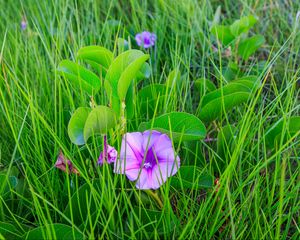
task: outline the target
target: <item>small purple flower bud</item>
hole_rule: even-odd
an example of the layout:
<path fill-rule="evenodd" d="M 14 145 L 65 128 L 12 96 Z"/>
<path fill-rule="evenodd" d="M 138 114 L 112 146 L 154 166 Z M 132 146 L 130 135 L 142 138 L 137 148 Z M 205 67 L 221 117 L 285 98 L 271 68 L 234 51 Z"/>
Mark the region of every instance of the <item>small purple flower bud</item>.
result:
<path fill-rule="evenodd" d="M 75 174 L 79 175 L 79 171 L 75 168 L 70 160 L 65 157 L 61 150 L 60 151 L 60 152 L 57 158 L 57 160 L 55 164 L 55 167 L 65 172 L 67 172 L 67 164 L 68 166 L 69 171 L 68 173 L 70 173 L 70 172 Z"/>
<path fill-rule="evenodd" d="M 141 46 L 145 48 L 146 49 L 155 45 L 156 39 L 157 38 L 155 34 L 145 31 L 141 33 L 140 33 L 135 36 L 135 40 L 136 40 L 138 46 Z"/>
<path fill-rule="evenodd" d="M 21 22 L 21 28 L 23 31 L 26 30 L 27 26 L 27 23 L 25 19 L 23 17 L 23 20 Z"/>
<path fill-rule="evenodd" d="M 106 149 L 102 152 L 101 152 L 99 157 L 98 159 L 98 163 L 100 166 L 103 165 L 104 159 L 105 156 L 104 151 L 106 151 L 106 158 L 105 158 L 107 163 L 110 164 L 115 162 L 117 158 L 118 153 L 117 152 L 115 148 L 109 145 L 107 145 L 107 149 Z"/>

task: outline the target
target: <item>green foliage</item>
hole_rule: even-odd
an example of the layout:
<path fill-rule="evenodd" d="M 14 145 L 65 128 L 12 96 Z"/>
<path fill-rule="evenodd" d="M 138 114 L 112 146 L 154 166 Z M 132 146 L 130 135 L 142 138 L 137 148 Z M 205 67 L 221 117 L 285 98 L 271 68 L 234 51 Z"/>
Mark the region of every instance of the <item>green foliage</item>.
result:
<path fill-rule="evenodd" d="M 3 239 L 8 239 L 15 240 L 22 239 L 22 235 L 17 228 L 17 227 L 12 224 L 4 222 L 0 222 L 0 237 L 2 236 L 5 238 Z"/>
<path fill-rule="evenodd" d="M 201 107 L 199 115 L 200 119 L 206 122 L 211 122 L 217 118 L 222 116 L 223 111 L 227 112 L 236 106 L 246 102 L 252 96 L 253 92 L 257 86 L 257 78 L 254 82 L 248 79 L 239 79 L 234 81 L 233 81 L 226 85 L 222 88 L 216 90 L 209 93 L 203 97 L 200 107 Z"/>
<path fill-rule="evenodd" d="M 94 73 L 79 65 L 78 64 L 68 60 L 64 60 L 60 62 L 57 71 L 71 81 L 76 88 L 81 88 L 86 91 L 91 95 L 95 94 L 100 89 L 101 83 L 99 78 Z"/>
<path fill-rule="evenodd" d="M 83 134 L 86 121 L 91 111 L 91 109 L 86 107 L 81 107 L 76 109 L 71 118 L 68 125 L 68 134 L 72 143 L 79 145 L 81 145 L 85 143 L 84 136 L 84 134 Z"/>
<path fill-rule="evenodd" d="M 233 42 L 235 38 L 236 37 L 232 34 L 229 26 L 220 25 L 216 25 L 212 27 L 211 31 L 213 35 L 217 38 L 217 40 L 221 42 L 226 46 Z"/>
<path fill-rule="evenodd" d="M 139 126 L 139 131 L 143 131 L 147 129 L 154 129 L 167 134 L 175 141 L 187 141 L 203 139 L 206 134 L 206 129 L 203 123 L 194 115 L 182 112 L 172 112 L 160 116 L 155 118 L 151 121 L 143 123 Z"/>
<path fill-rule="evenodd" d="M 264 37 L 261 35 L 255 35 L 251 37 L 247 38 L 247 34 L 251 28 L 255 25 L 258 19 L 251 15 L 249 15 L 235 21 L 230 25 L 219 25 L 215 24 L 211 29 L 211 32 L 216 38 L 219 41 L 225 46 L 230 46 L 234 52 L 237 52 L 241 56 L 243 60 L 246 60 L 258 50 L 265 41 Z"/>
<path fill-rule="evenodd" d="M 265 137 L 266 139 L 267 146 L 270 148 L 274 148 L 280 144 L 280 141 L 287 142 L 297 134 L 299 135 L 300 129 L 300 117 L 298 116 L 293 116 L 285 120 L 281 119 L 271 126 L 268 130 Z"/>
<path fill-rule="evenodd" d="M 167 86 L 163 84 L 151 84 L 141 89 L 138 93 L 138 100 L 140 104 L 141 112 L 144 113 L 149 113 L 153 114 L 158 103 L 158 107 L 162 106 L 166 93 L 167 95 L 168 90 Z"/>
<path fill-rule="evenodd" d="M 261 35 L 255 35 L 251 37 L 244 39 L 239 43 L 238 50 L 238 54 L 245 60 L 246 60 L 253 54 L 258 50 L 265 41 L 264 37 Z"/>
<path fill-rule="evenodd" d="M 229 124 L 224 126 L 223 126 L 219 132 L 218 131 L 217 140 L 217 151 L 218 155 L 222 157 L 223 159 L 229 156 L 229 154 L 231 154 L 234 148 L 236 143 L 235 140 L 237 132 L 237 129 L 233 126 Z"/>
<path fill-rule="evenodd" d="M 92 110 L 89 114 L 86 120 L 83 133 L 85 142 L 87 142 L 88 138 L 93 135 L 98 134 L 103 134 L 107 133 L 109 129 L 115 127 L 117 120 L 115 113 L 113 110 L 105 106 L 97 106 L 96 108 L 92 109 Z"/>
<path fill-rule="evenodd" d="M 204 93 L 208 93 L 216 90 L 216 87 L 213 82 L 209 80 L 204 78 L 200 78 L 195 81 L 195 85 L 198 89 L 200 92 L 201 96 L 204 95 L 206 94 Z"/>
<path fill-rule="evenodd" d="M 0 62 L 0 180 L 0 239 L 25 239 L 28 231 L 33 230 L 33 239 L 73 239 L 77 234 L 80 239 L 298 239 L 299 153 L 299 76 L 297 57 L 300 49 L 297 17 L 300 1 L 276 1 L 275 7 L 262 1 L 148 1 L 142 4 L 135 0 L 124 2 L 101 0 L 101 7 L 88 1 L 63 1 L 58 4 L 54 1 L 27 0 L 25 5 L 20 1 L 1 1 L 2 10 L 0 25 L 1 47 Z M 149 192 L 161 200 L 161 205 L 145 191 L 136 189 L 134 182 L 130 182 L 125 175 L 114 174 L 112 165 L 105 164 L 101 167 L 97 165 L 97 159 L 104 146 L 98 137 L 82 146 L 74 146 L 67 135 L 67 127 L 71 112 L 80 107 L 92 110 L 99 105 L 108 107 L 115 112 L 117 124 L 107 132 L 107 142 L 120 152 L 122 136 L 125 132 L 135 132 L 143 121 L 150 126 L 154 117 L 175 112 L 185 112 L 198 116 L 205 96 L 225 87 L 236 80 L 249 99 L 233 107 L 233 111 L 223 107 L 226 102 L 219 101 L 222 109 L 213 122 L 205 122 L 206 134 L 198 135 L 191 141 L 173 141 L 174 147 L 181 161 L 180 172 L 176 173 L 162 188 Z M 134 36 L 145 29 L 157 34 L 156 46 L 141 51 L 141 55 L 150 54 L 149 58 L 130 81 L 123 107 L 118 92 L 118 77 L 114 95 L 104 85 L 108 70 L 115 59 L 127 50 L 138 48 Z M 60 148 L 80 170 L 80 176 L 64 173 L 54 167 Z M 74 61 L 75 69 L 54 70 L 64 58 Z M 92 85 L 93 81 L 80 73 L 80 66 L 98 77 L 96 88 Z M 260 18 L 254 25 L 239 15 L 249 13 Z M 260 34 L 264 35 L 265 43 L 261 45 L 250 39 Z M 22 31 L 19 26 L 24 14 L 28 27 Z M 53 224 L 64 224 L 62 237 Z M 202 77 L 215 84 L 208 88 L 209 82 L 194 82 Z M 72 127 L 82 126 L 86 120 L 82 119 Z M 124 120 L 125 131 L 121 131 L 120 119 Z M 211 180 L 204 182 L 206 173 L 211 176 Z M 234 24 L 237 37 L 230 31 Z M 155 85 L 164 83 L 161 91 Z M 183 128 L 189 125 L 189 119 L 186 124 L 180 123 Z M 213 188 L 213 178 L 219 178 Z M 139 94 L 147 87 L 149 92 Z M 99 185 L 93 186 L 96 178 Z M 215 100 L 207 98 L 209 104 Z M 78 136 L 85 138 L 80 131 Z M 87 189 L 81 192 L 83 185 Z M 173 186 L 177 181 L 178 187 Z"/>
<path fill-rule="evenodd" d="M 174 214 L 170 211 L 166 212 L 167 211 L 160 211 L 135 207 L 134 209 L 134 213 L 140 220 L 141 221 L 137 224 L 137 228 L 140 228 L 145 227 L 144 229 L 147 233 L 149 237 L 149 238 L 153 238 L 156 234 L 160 236 L 169 237 L 171 236 L 169 235 L 176 235 L 176 229 L 177 231 L 180 224 L 180 222 L 179 221 Z M 170 222 L 168 223 L 165 218 L 170 218 Z"/>
<path fill-rule="evenodd" d="M 62 224 L 54 223 L 56 224 L 49 224 L 45 226 L 38 227 L 32 230 L 31 230 L 27 233 L 25 238 L 26 240 L 43 239 L 47 238 L 48 239 L 54 239 L 79 240 L 84 239 L 84 235 L 78 231 L 69 226 Z"/>
<path fill-rule="evenodd" d="M 117 121 L 116 116 L 113 110 L 105 106 L 98 106 L 92 109 L 85 107 L 81 107 L 76 110 L 72 116 L 69 122 L 68 129 L 68 134 L 71 140 L 75 144 L 80 145 L 85 144 L 90 136 L 97 134 L 103 134 L 107 133 L 109 129 L 115 127 Z"/>
<path fill-rule="evenodd" d="M 234 23 L 230 25 L 230 30 L 231 32 L 235 37 L 240 35 L 240 34 L 248 32 L 254 25 L 257 21 L 257 20 L 253 15 L 249 15 L 249 16 L 242 17 L 241 19 L 234 21 Z"/>
<path fill-rule="evenodd" d="M 201 168 L 194 166 L 181 166 L 177 174 L 170 179 L 170 185 L 175 188 L 178 189 L 190 189 L 197 190 L 205 188 L 209 188 L 213 187 L 214 181 L 214 177 L 209 174 L 201 169 Z"/>
<path fill-rule="evenodd" d="M 127 92 L 128 89 L 132 81 L 136 76 L 146 60 L 149 58 L 149 55 L 143 55 L 135 60 L 123 71 L 121 76 L 120 76 L 118 84 L 118 95 L 120 99 L 121 100 L 125 100 L 125 99 Z"/>
<path fill-rule="evenodd" d="M 107 49 L 103 47 L 97 46 L 87 46 L 78 50 L 77 55 L 77 59 L 80 59 L 85 61 L 91 65 L 100 72 L 103 68 L 104 72 L 105 73 L 106 73 L 113 59 L 113 53 Z"/>

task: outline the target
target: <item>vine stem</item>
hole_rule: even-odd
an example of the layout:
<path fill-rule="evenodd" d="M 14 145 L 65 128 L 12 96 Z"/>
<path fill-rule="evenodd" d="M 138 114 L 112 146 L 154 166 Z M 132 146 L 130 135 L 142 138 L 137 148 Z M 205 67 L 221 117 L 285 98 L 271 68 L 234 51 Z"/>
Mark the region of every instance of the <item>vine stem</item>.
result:
<path fill-rule="evenodd" d="M 125 133 L 126 129 L 126 122 L 125 111 L 126 105 L 124 100 L 123 99 L 121 106 L 121 123 L 120 121 L 121 127 L 121 134 L 123 135 Z"/>
<path fill-rule="evenodd" d="M 163 207 L 163 203 L 159 197 L 157 193 L 158 192 L 155 192 L 151 190 L 145 190 L 146 193 L 156 201 L 160 208 L 161 210 Z"/>

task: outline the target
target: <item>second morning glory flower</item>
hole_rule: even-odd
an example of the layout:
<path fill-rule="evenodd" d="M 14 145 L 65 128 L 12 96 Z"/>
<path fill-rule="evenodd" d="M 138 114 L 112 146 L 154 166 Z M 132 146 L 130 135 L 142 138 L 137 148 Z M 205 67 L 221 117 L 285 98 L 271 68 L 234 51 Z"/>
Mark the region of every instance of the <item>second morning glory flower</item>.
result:
<path fill-rule="evenodd" d="M 157 36 L 153 33 L 147 31 L 143 31 L 145 32 L 139 33 L 135 36 L 135 40 L 136 40 L 138 46 L 141 46 L 145 48 L 146 49 L 155 45 L 156 37 Z"/>
<path fill-rule="evenodd" d="M 100 153 L 100 155 L 98 159 L 98 164 L 101 166 L 102 165 L 104 161 L 104 157 L 105 157 L 105 161 L 109 164 L 114 163 L 116 161 L 118 153 L 117 152 L 115 148 L 109 145 L 107 145 L 105 150 L 104 151 Z"/>
<path fill-rule="evenodd" d="M 115 163 L 115 172 L 121 174 L 125 174 L 130 181 L 137 181 L 135 186 L 139 189 L 157 189 L 171 176 L 175 174 L 180 166 L 180 160 L 173 149 L 172 142 L 167 135 L 154 130 L 152 131 L 146 131 L 142 133 L 138 132 L 126 133 L 123 137 L 121 148 L 120 157 Z"/>

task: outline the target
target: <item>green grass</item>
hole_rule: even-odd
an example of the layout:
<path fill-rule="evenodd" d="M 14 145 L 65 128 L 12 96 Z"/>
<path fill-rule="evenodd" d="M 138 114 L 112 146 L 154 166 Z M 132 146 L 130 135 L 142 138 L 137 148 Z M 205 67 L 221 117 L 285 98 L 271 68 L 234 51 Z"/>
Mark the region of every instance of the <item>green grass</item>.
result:
<path fill-rule="evenodd" d="M 0 0 L 1 13 L 0 24 L 0 171 L 6 175 L 17 176 L 19 188 L 11 188 L 9 195 L 0 195 L 0 223 L 11 223 L 21 236 L 34 227 L 47 226 L 43 233 L 45 238 L 56 238 L 50 223 L 62 223 L 72 227 L 70 238 L 79 230 L 86 238 L 123 239 L 167 238 L 182 239 L 298 239 L 300 235 L 299 198 L 300 179 L 299 173 L 300 148 L 299 135 L 288 141 L 282 140 L 275 150 L 270 151 L 266 148 L 264 136 L 268 128 L 282 116 L 288 123 L 290 116 L 299 115 L 299 96 L 300 22 L 295 23 L 295 17 L 300 5 L 297 1 L 254 0 L 230 1 L 163 0 L 159 1 L 86 1 L 22 1 L 16 2 Z M 96 139 L 84 147 L 77 147 L 71 143 L 67 134 L 67 125 L 72 113 L 77 107 L 90 105 L 86 93 L 76 89 L 56 72 L 57 65 L 63 59 L 74 59 L 74 55 L 80 47 L 95 44 L 114 50 L 117 37 L 130 37 L 133 45 L 135 33 L 145 30 L 155 31 L 158 40 L 155 49 L 150 50 L 153 75 L 141 84 L 163 83 L 173 68 L 181 71 L 181 80 L 169 96 L 164 112 L 181 111 L 195 113 L 200 100 L 194 85 L 196 79 L 202 77 L 212 79 L 219 87 L 224 79 L 220 76 L 229 59 L 221 54 L 222 49 L 215 53 L 210 49 L 213 41 L 209 31 L 210 24 L 218 5 L 222 5 L 221 20 L 228 24 L 244 15 L 253 14 L 261 18 L 254 28 L 255 33 L 261 33 L 267 41 L 245 65 L 246 72 L 255 71 L 258 61 L 263 60 L 268 63 L 260 71 L 262 86 L 248 103 L 229 112 L 226 117 L 206 126 L 213 141 L 196 143 L 194 147 L 181 143 L 179 147 L 182 164 L 193 162 L 220 179 L 220 186 L 200 191 L 176 190 L 165 184 L 157 193 L 163 202 L 163 217 L 152 222 L 142 222 L 140 214 L 143 209 L 159 209 L 145 192 L 137 190 L 122 176 L 113 175 L 110 166 L 96 167 L 96 162 L 101 150 L 101 139 Z M 216 151 L 215 132 L 227 123 L 235 125 L 238 129 L 235 148 L 222 160 Z M 79 177 L 65 174 L 53 167 L 60 149 L 76 164 L 81 173 Z M 136 131 L 141 120 L 150 120 L 152 116 L 144 117 L 137 106 L 135 119 L 128 122 L 128 131 Z M 76 197 L 70 202 L 72 196 L 84 183 L 88 190 L 86 196 L 90 201 Z M 111 132 L 110 143 L 120 144 L 120 132 Z M 26 31 L 21 31 L 20 24 L 23 13 L 29 22 Z M 103 94 L 96 97 L 99 103 L 106 104 L 107 100 Z M 175 228 L 172 219 L 172 210 L 180 222 Z M 88 217 L 84 225 L 79 218 L 82 213 Z M 69 213 L 65 212 L 68 202 L 73 205 Z"/>

